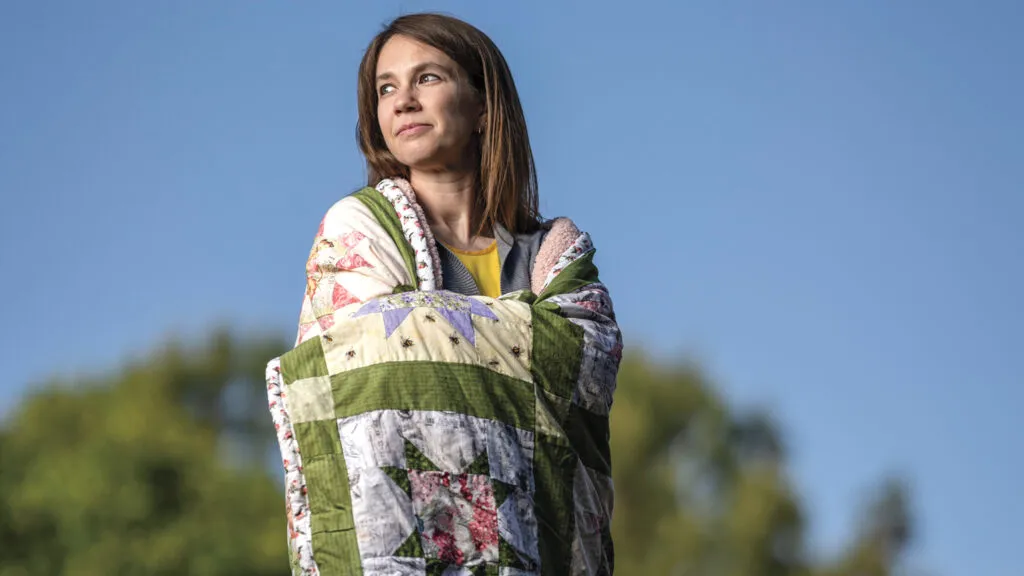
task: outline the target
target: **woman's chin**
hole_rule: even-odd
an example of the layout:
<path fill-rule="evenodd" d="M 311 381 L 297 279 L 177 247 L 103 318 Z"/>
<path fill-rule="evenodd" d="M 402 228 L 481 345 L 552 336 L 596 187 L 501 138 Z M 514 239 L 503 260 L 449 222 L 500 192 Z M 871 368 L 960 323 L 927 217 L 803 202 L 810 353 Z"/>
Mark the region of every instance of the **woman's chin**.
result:
<path fill-rule="evenodd" d="M 440 164 L 438 156 L 434 150 L 407 150 L 402 150 L 403 154 L 395 154 L 395 157 L 403 164 L 413 169 L 428 169 L 429 167 L 436 166 Z"/>
<path fill-rule="evenodd" d="M 409 158 L 407 159 L 399 158 L 400 161 L 412 171 L 426 173 L 454 172 L 459 171 L 456 166 L 451 162 L 446 162 L 443 158 L 439 158 L 435 156 L 425 156 L 423 157 Z"/>

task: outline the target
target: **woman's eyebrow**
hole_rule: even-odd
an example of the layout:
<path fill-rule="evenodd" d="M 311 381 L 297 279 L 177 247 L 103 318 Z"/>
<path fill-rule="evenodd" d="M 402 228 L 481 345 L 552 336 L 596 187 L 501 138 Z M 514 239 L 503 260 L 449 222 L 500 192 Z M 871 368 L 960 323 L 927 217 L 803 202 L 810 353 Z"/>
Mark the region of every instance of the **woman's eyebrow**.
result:
<path fill-rule="evenodd" d="M 417 74 L 428 68 L 436 68 L 450 75 L 451 71 L 445 66 L 439 63 L 430 61 L 415 64 L 410 70 L 413 75 Z M 396 77 L 394 73 L 388 71 L 377 75 L 376 80 L 379 82 L 386 80 L 392 80 Z"/>

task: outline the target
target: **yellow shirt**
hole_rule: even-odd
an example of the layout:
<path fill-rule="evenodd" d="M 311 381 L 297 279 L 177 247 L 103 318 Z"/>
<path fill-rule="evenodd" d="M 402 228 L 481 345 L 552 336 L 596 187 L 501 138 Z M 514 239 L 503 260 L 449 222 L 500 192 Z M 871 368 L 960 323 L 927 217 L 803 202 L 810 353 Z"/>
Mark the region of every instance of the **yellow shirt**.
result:
<path fill-rule="evenodd" d="M 500 275 L 500 265 L 496 242 L 486 249 L 478 251 L 464 251 L 455 249 L 445 244 L 450 251 L 457 256 L 473 277 L 482 295 L 496 298 L 501 296 Z"/>

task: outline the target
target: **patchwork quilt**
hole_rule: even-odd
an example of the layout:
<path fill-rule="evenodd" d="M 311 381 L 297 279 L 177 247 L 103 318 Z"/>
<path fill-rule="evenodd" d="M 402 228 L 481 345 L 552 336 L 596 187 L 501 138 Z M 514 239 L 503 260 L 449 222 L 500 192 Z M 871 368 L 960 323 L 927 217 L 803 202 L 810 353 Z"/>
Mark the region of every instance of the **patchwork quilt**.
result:
<path fill-rule="evenodd" d="M 613 550 L 609 532 L 613 501 L 609 447 L 609 414 L 623 345 L 610 299 L 593 262 L 595 252 L 587 233 L 580 233 L 546 275 L 540 293 L 524 290 L 495 298 L 462 295 L 440 289 L 440 271 L 422 215 L 413 199 L 390 179 L 338 201 L 320 226 L 307 267 L 307 284 L 296 347 L 267 364 L 268 398 L 284 463 L 289 545 L 293 575 L 394 574 L 552 575 L 613 573 Z"/>

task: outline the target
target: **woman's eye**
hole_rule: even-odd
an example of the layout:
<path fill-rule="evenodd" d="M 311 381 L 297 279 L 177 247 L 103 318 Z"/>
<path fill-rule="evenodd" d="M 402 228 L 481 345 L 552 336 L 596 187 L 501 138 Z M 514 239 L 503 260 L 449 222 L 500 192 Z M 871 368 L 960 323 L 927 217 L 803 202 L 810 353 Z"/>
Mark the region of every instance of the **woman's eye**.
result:
<path fill-rule="evenodd" d="M 380 95 L 384 95 L 389 93 L 393 91 L 394 90 L 394 86 L 387 84 L 388 85 L 383 85 L 378 88 L 379 92 Z"/>
<path fill-rule="evenodd" d="M 440 78 L 436 74 L 429 73 L 421 75 L 420 80 L 421 82 L 425 82 L 439 80 Z"/>

